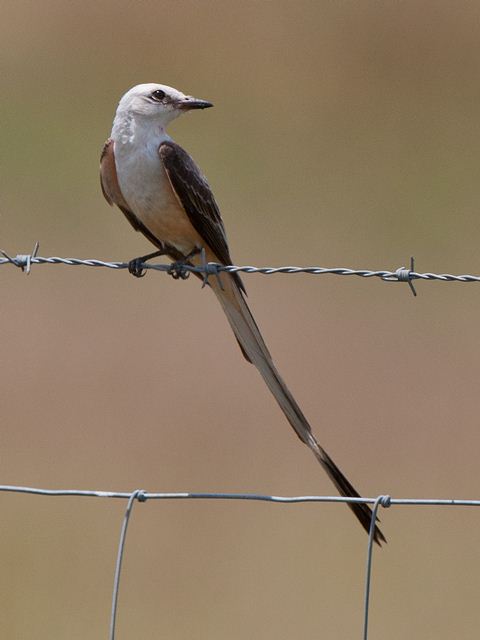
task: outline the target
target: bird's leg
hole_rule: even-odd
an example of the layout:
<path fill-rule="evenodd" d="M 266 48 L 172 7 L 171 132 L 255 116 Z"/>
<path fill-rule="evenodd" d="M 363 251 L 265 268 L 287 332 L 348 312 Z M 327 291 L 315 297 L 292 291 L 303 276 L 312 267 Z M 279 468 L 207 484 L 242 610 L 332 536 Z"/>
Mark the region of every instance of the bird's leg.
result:
<path fill-rule="evenodd" d="M 146 270 L 144 267 L 144 263 L 152 258 L 158 257 L 166 254 L 165 249 L 160 249 L 155 252 L 139 257 L 129 261 L 128 266 L 128 272 L 136 277 L 142 277 L 146 274 Z"/>

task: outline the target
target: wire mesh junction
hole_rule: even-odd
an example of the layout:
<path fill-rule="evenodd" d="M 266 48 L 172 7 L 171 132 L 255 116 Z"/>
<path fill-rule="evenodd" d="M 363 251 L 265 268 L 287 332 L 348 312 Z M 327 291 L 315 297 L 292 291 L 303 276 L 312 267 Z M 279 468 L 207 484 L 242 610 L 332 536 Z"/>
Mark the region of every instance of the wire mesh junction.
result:
<path fill-rule="evenodd" d="M 358 497 L 322 496 L 309 495 L 303 496 L 277 496 L 265 494 L 239 493 L 163 492 L 149 492 L 138 489 L 131 492 L 65 489 L 47 489 L 31 487 L 7 485 L 0 485 L 0 492 L 6 492 L 50 496 L 113 498 L 127 500 L 127 504 L 122 523 L 115 567 L 110 624 L 109 640 L 115 640 L 116 621 L 121 570 L 124 553 L 127 530 L 129 521 L 135 501 L 144 502 L 148 500 L 235 500 L 269 502 L 282 505 L 304 503 L 363 503 L 373 505 L 372 512 L 372 520 L 367 543 L 367 557 L 365 575 L 363 633 L 362 640 L 368 640 L 369 605 L 371 589 L 371 576 L 374 539 L 374 527 L 379 507 L 387 508 L 393 505 L 448 506 L 480 506 L 480 500 L 444 499 L 424 499 L 408 498 L 404 499 L 392 498 L 387 495 L 381 495 L 375 498 Z"/>

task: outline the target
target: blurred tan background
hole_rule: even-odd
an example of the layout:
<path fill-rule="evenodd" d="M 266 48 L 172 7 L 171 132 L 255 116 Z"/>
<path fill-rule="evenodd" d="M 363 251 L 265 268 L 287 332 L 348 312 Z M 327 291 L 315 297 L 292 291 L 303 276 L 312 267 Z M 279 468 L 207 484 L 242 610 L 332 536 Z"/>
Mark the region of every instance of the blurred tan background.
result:
<path fill-rule="evenodd" d="M 159 81 L 214 102 L 215 109 L 186 116 L 171 127 L 172 136 L 190 151 L 208 177 L 222 209 L 234 258 L 239 264 L 344 266 L 397 269 L 415 255 L 417 270 L 479 274 L 480 4 L 473 2 L 279 2 L 182 1 L 178 2 L 15 2 L 3 0 L 0 19 L 1 125 L 0 166 L 0 246 L 13 254 L 27 252 L 39 239 L 40 255 L 127 260 L 151 249 L 101 197 L 97 161 L 120 95 L 137 82 Z M 112 270 L 39 266 L 27 278 L 11 266 L 1 268 L 1 483 L 57 488 L 178 491 L 250 491 L 283 494 L 334 493 L 310 452 L 299 443 L 254 369 L 244 362 L 215 298 L 193 278 L 183 284 L 151 271 L 142 281 Z M 416 300 L 406 286 L 332 276 L 244 276 L 251 305 L 279 367 L 309 418 L 318 438 L 364 495 L 479 498 L 479 286 L 418 282 Z M 129 533 L 119 605 L 118 638 L 303 638 L 353 638 L 361 634 L 366 537 L 346 507 L 335 505 L 280 506 L 248 503 L 153 502 L 136 506 Z M 13 639 L 101 639 L 107 635 L 115 553 L 124 503 L 90 499 L 44 498 L 3 494 L 0 586 L 2 637 Z M 388 545 L 375 555 L 370 638 L 474 638 L 479 634 L 479 509 L 396 507 L 380 514 Z"/>

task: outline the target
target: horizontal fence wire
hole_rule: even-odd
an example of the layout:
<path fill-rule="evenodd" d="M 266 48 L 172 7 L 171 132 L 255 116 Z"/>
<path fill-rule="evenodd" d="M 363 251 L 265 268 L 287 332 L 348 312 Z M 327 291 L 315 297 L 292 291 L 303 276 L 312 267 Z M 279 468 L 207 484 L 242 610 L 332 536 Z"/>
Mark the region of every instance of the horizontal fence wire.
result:
<path fill-rule="evenodd" d="M 394 506 L 467 506 L 480 507 L 480 500 L 406 498 L 393 498 L 388 495 L 381 495 L 374 498 L 307 495 L 301 496 L 281 496 L 252 493 L 196 492 L 150 492 L 140 489 L 128 492 L 118 491 L 85 490 L 69 489 L 48 489 L 33 487 L 9 485 L 0 485 L 0 492 L 18 493 L 54 497 L 88 497 L 122 499 L 127 501 L 121 528 L 115 565 L 110 622 L 109 640 L 115 640 L 116 625 L 121 569 L 124 556 L 127 529 L 135 501 L 142 502 L 153 500 L 213 500 L 258 501 L 284 505 L 307 503 L 361 503 L 373 505 L 371 525 L 367 541 L 367 556 L 364 580 L 365 584 L 363 606 L 363 640 L 368 640 L 369 607 L 371 588 L 371 580 L 375 524 L 377 512 L 380 507 L 387 508 Z"/>
<path fill-rule="evenodd" d="M 161 263 L 137 262 L 137 269 L 165 272 L 177 278 L 186 278 L 191 272 L 207 276 L 216 275 L 220 272 L 237 273 L 252 273 L 265 275 L 282 274 L 297 274 L 351 276 L 356 276 L 364 278 L 378 278 L 386 282 L 404 282 L 408 283 L 414 295 L 417 295 L 412 283 L 417 280 L 429 281 L 473 283 L 480 283 L 480 275 L 461 274 L 457 275 L 446 273 L 418 272 L 414 270 L 414 259 L 410 258 L 410 268 L 402 267 L 392 270 L 353 269 L 344 267 L 296 266 L 264 267 L 251 266 L 225 265 L 210 262 L 199 266 L 181 263 Z M 10 255 L 5 251 L 0 249 L 0 265 L 10 264 L 20 268 L 25 272 L 29 274 L 33 265 L 51 265 L 82 266 L 120 270 L 129 269 L 130 262 L 106 261 L 95 259 L 86 259 L 54 257 L 41 257 L 37 255 L 38 247 L 38 242 L 31 254 L 24 254 Z"/>

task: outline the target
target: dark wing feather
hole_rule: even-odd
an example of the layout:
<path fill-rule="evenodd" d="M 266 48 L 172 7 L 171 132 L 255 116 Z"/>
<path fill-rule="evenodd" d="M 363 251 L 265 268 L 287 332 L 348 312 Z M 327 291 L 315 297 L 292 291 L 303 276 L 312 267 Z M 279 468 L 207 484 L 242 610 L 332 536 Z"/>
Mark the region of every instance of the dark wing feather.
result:
<path fill-rule="evenodd" d="M 159 153 L 172 186 L 181 204 L 185 210 L 194 228 L 205 241 L 221 263 L 227 265 L 232 264 L 227 242 L 225 230 L 218 206 L 209 185 L 199 169 L 187 152 L 174 142 L 170 141 L 160 144 Z"/>
<path fill-rule="evenodd" d="M 181 205 L 184 209 L 196 231 L 214 253 L 218 261 L 225 265 L 231 265 L 232 261 L 229 252 L 225 230 L 219 209 L 212 192 L 207 181 L 189 154 L 173 141 L 161 143 L 159 153 L 172 188 Z M 247 293 L 238 273 L 232 273 L 231 277 L 242 293 Z M 247 361 L 252 362 L 242 344 L 237 340 L 241 350 Z"/>

